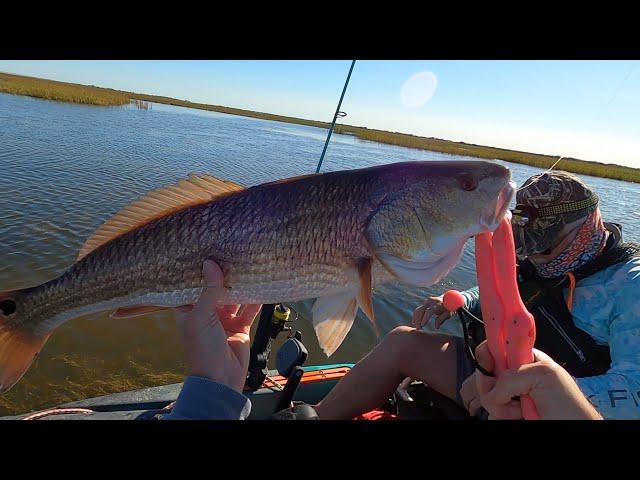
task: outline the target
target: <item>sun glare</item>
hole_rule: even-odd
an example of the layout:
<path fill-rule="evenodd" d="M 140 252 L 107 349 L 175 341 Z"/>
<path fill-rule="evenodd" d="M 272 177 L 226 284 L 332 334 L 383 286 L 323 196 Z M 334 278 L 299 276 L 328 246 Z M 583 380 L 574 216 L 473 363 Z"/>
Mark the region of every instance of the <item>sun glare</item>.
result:
<path fill-rule="evenodd" d="M 437 86 L 437 78 L 435 74 L 429 71 L 424 71 L 413 75 L 403 84 L 401 91 L 401 100 L 403 105 L 408 108 L 418 108 L 424 106 L 431 98 L 434 94 Z"/>

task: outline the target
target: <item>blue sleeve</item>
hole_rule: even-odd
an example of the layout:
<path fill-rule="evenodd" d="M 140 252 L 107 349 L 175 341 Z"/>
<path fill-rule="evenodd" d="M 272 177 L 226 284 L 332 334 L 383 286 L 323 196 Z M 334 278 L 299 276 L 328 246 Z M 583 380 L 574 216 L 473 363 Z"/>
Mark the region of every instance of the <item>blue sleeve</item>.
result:
<path fill-rule="evenodd" d="M 476 286 L 471 288 L 461 292 L 461 293 L 465 299 L 465 307 L 472 313 L 477 316 L 481 315 L 480 303 L 479 288 L 480 287 Z"/>
<path fill-rule="evenodd" d="M 220 383 L 199 376 L 190 376 L 185 379 L 183 387 L 170 414 L 163 416 L 163 419 L 172 420 L 244 420 L 249 416 L 251 405 L 249 399 L 240 393 Z"/>
<path fill-rule="evenodd" d="M 612 307 L 608 335 L 611 358 L 611 368 L 603 375 L 576 379 L 579 386 L 605 419 L 640 419 L 640 261 L 634 267 L 617 272 L 610 281 L 610 288 L 614 287 L 618 291 L 612 295 L 611 303 Z"/>

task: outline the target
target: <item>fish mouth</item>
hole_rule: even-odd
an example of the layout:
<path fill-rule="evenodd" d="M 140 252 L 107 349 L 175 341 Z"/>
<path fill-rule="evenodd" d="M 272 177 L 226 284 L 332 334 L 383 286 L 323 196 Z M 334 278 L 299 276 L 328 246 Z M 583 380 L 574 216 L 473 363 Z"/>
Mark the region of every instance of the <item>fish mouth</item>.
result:
<path fill-rule="evenodd" d="M 495 201 L 481 213 L 479 222 L 481 227 L 486 231 L 495 231 L 498 227 L 502 219 L 507 212 L 510 203 L 516 192 L 516 183 L 510 180 L 507 185 L 500 191 Z"/>

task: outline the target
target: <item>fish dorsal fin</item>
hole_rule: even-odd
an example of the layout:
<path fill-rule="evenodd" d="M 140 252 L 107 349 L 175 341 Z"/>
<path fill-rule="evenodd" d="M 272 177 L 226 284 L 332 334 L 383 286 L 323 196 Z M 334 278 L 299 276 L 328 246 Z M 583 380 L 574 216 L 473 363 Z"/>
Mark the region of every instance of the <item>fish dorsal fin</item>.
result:
<path fill-rule="evenodd" d="M 323 174 L 316 173 L 312 173 L 310 174 L 305 174 L 297 176 L 281 179 L 266 183 L 265 185 L 275 185 L 291 183 L 297 181 L 308 178 L 320 176 Z"/>
<path fill-rule="evenodd" d="M 99 227 L 81 248 L 77 261 L 83 258 L 92 251 L 114 239 L 136 228 L 153 220 L 189 206 L 205 203 L 224 194 L 245 189 L 240 185 L 231 181 L 223 180 L 207 175 L 197 175 L 193 174 L 187 179 L 182 179 L 175 184 L 155 190 L 125 207 Z"/>

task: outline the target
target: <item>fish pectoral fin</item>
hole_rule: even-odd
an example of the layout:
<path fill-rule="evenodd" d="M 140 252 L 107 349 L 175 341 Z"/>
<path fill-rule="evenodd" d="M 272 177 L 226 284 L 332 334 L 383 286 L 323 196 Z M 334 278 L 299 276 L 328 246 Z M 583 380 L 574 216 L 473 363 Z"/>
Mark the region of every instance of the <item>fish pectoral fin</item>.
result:
<path fill-rule="evenodd" d="M 362 258 L 357 261 L 357 265 L 360 281 L 360 287 L 356 298 L 358 305 L 369 319 L 372 323 L 377 338 L 380 338 L 380 332 L 375 317 L 372 302 L 372 270 L 373 258 Z"/>
<path fill-rule="evenodd" d="M 111 318 L 127 318 L 134 317 L 151 313 L 163 310 L 170 309 L 171 307 L 162 306 L 144 305 L 140 305 L 142 306 L 126 307 L 119 308 L 111 314 Z"/>
<path fill-rule="evenodd" d="M 193 174 L 187 179 L 182 179 L 178 183 L 152 191 L 121 210 L 97 229 L 81 248 L 77 262 L 94 250 L 116 238 L 153 220 L 187 207 L 211 201 L 215 198 L 245 189 L 240 185 L 231 181 L 221 179 L 208 175 L 197 175 Z"/>
<path fill-rule="evenodd" d="M 358 305 L 356 298 L 355 292 L 349 291 L 334 295 L 318 298 L 315 302 L 312 309 L 313 326 L 317 335 L 320 346 L 327 356 L 330 357 L 342 343 L 352 326 L 356 316 Z"/>

